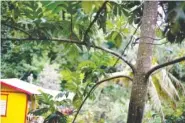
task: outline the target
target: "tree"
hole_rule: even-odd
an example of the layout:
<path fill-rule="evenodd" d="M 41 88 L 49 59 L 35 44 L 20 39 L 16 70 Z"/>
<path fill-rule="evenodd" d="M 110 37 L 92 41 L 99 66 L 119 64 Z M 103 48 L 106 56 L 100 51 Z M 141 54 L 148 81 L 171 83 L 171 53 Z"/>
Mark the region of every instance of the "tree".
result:
<path fill-rule="evenodd" d="M 42 87 L 49 89 L 58 90 L 60 90 L 60 77 L 56 70 L 55 71 L 55 67 L 54 65 L 50 65 L 46 64 L 44 67 L 43 71 L 39 74 L 37 82 L 38 80 L 38 83 L 37 84 Z"/>
<path fill-rule="evenodd" d="M 151 73 L 158 69 L 174 63 L 179 62 L 185 60 L 185 56 L 179 59 L 169 62 L 163 64 L 155 67 L 151 69 L 152 51 L 152 45 L 154 41 L 155 35 L 155 27 L 157 19 L 157 5 L 158 7 L 157 1 L 152 1 L 154 2 L 145 2 L 144 7 L 142 20 L 141 29 L 141 35 L 139 45 L 138 53 L 137 57 L 136 68 L 134 77 L 133 82 L 131 95 L 129 109 L 128 118 L 127 122 L 130 123 L 134 123 L 138 122 L 138 123 L 142 122 L 143 113 L 146 100 L 146 96 L 148 87 L 148 79 Z"/>
<path fill-rule="evenodd" d="M 144 109 L 144 104 L 145 106 L 147 92 L 148 84 L 147 79 L 149 78 L 145 78 L 147 71 L 151 68 L 152 52 L 152 47 L 153 39 L 143 38 L 141 38 L 139 44 L 138 54 L 137 57 L 136 68 L 133 82 L 131 95 L 129 109 L 128 118 L 127 122 L 130 123 L 134 123 L 138 122 L 138 123 L 142 122 L 142 120 Z M 141 37 L 149 37 L 154 38 L 155 34 L 154 33 L 155 26 L 157 18 L 157 2 L 145 2 L 144 7 L 142 20 L 141 31 Z"/>
<path fill-rule="evenodd" d="M 146 100 L 148 84 L 148 80 L 152 73 L 159 69 L 185 60 L 185 56 L 176 59 L 156 66 L 151 69 L 151 62 L 153 57 L 152 53 L 152 49 L 155 39 L 155 29 L 157 18 L 158 1 L 147 1 L 143 3 L 138 1 L 128 2 L 123 3 L 106 1 L 104 2 L 88 2 L 84 1 L 80 2 L 24 2 L 7 2 L 3 1 L 3 11 L 7 11 L 2 16 L 2 24 L 5 26 L 10 28 L 10 32 L 18 32 L 20 34 L 12 33 L 0 39 L 4 41 L 10 40 L 11 41 L 54 41 L 71 44 L 72 45 L 63 45 L 65 53 L 72 47 L 71 54 L 73 54 L 72 60 L 69 60 L 70 65 L 68 65 L 69 71 L 68 69 L 63 72 L 63 82 L 68 84 L 68 89 L 76 92 L 75 101 L 76 107 L 80 107 L 73 121 L 74 122 L 81 108 L 86 100 L 97 86 L 102 83 L 116 78 L 123 77 L 132 80 L 132 78 L 125 75 L 115 76 L 98 81 L 100 77 L 107 77 L 107 75 L 115 71 L 117 62 L 104 65 L 106 62 L 95 62 L 98 56 L 98 61 L 104 61 L 105 59 L 119 62 L 119 58 L 129 67 L 133 76 L 133 82 L 127 123 L 138 123 L 142 122 L 143 114 Z M 184 29 L 178 29 L 179 25 L 184 24 L 184 21 L 176 22 L 174 27 L 173 20 L 169 19 L 166 22 L 170 25 L 165 28 L 169 31 L 164 31 L 169 41 L 174 42 L 181 42 L 184 38 Z M 130 40 L 123 34 L 129 32 L 123 26 L 127 27 L 127 22 L 125 25 L 123 16 L 127 14 L 130 25 L 134 22 L 137 26 L 133 34 L 134 36 L 141 24 L 141 33 L 139 38 L 134 42 L 133 35 Z M 131 44 L 133 45 L 139 39 L 139 45 L 136 66 L 131 63 L 131 59 L 126 56 L 126 51 Z M 178 16 L 173 15 L 174 19 L 179 21 L 180 14 L 178 13 L 183 13 L 184 3 L 178 4 L 174 7 L 169 3 L 167 9 L 172 9 Z M 84 55 L 84 51 L 89 53 L 93 56 L 87 58 L 83 64 L 78 66 L 78 63 L 82 63 L 82 60 L 76 58 Z M 104 57 L 108 54 L 97 52 L 94 48 L 115 56 L 114 58 Z M 128 40 L 126 44 L 124 49 L 122 45 L 123 39 Z M 133 11 L 127 9 L 130 7 L 136 7 Z M 159 3 L 166 6 L 166 2 L 161 2 Z M 179 12 L 176 6 L 181 5 Z M 113 10 L 112 14 L 110 10 L 111 6 Z M 116 22 L 116 26 L 110 24 Z M 84 98 L 83 102 L 78 100 L 82 100 L 82 96 Z M 94 37 L 100 33 L 102 35 Z M 7 23 L 10 23 L 14 26 L 11 26 Z M 131 30 L 133 26 L 129 26 Z M 106 29 L 110 27 L 110 31 Z M 82 103 L 81 105 L 77 104 L 80 102 Z M 109 23 L 106 26 L 105 22 Z M 105 37 L 101 36 L 107 34 Z M 12 16 L 8 16 L 9 13 Z M 82 93 L 88 91 L 88 93 Z"/>

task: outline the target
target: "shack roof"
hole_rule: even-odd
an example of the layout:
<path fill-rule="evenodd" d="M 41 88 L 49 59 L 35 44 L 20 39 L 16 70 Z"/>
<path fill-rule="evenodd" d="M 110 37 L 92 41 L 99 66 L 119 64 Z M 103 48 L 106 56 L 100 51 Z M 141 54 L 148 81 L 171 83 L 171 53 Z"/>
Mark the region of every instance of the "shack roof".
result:
<path fill-rule="evenodd" d="M 48 89 L 43 88 L 27 82 L 21 80 L 16 78 L 12 78 L 10 79 L 0 79 L 0 84 L 7 86 L 16 90 L 30 95 L 35 94 L 41 94 L 41 92 L 47 93 L 53 96 L 55 96 L 61 92 L 59 91 Z"/>

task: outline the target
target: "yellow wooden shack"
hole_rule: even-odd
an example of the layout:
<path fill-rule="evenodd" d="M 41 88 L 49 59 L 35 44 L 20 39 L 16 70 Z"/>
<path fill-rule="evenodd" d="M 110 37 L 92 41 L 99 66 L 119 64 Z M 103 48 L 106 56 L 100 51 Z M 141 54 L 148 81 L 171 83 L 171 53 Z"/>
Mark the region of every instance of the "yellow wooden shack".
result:
<path fill-rule="evenodd" d="M 1 88 L 1 96 L 0 101 L 1 119 L 1 123 L 26 123 L 26 117 L 29 110 L 29 109 L 33 109 L 35 108 L 35 104 L 34 95 L 36 94 L 40 94 L 39 90 L 38 92 L 38 87 L 32 84 L 22 81 L 18 79 L 2 79 L 0 80 Z"/>
<path fill-rule="evenodd" d="M 35 95 L 40 94 L 43 92 L 51 95 L 54 97 L 60 93 L 62 93 L 59 91 L 48 89 L 43 88 L 27 82 L 20 80 L 16 78 L 11 78 L 13 79 L 0 79 L 1 91 L 0 103 L 1 121 L 0 123 L 26 123 L 27 112 L 28 114 L 29 110 L 32 110 L 36 108 L 36 104 Z M 73 93 L 70 97 L 71 97 L 72 100 L 73 95 Z"/>

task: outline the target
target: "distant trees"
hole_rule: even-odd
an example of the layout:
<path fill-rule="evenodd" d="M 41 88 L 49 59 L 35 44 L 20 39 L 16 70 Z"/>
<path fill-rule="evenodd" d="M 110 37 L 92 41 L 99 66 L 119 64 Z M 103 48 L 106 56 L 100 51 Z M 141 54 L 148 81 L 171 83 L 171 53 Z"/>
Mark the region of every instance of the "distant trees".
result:
<path fill-rule="evenodd" d="M 40 86 L 48 89 L 59 90 L 60 90 L 60 81 L 61 83 L 60 75 L 56 69 L 54 65 L 50 65 L 46 64 L 41 72 L 39 73 L 37 81 L 39 82 L 35 83 Z"/>

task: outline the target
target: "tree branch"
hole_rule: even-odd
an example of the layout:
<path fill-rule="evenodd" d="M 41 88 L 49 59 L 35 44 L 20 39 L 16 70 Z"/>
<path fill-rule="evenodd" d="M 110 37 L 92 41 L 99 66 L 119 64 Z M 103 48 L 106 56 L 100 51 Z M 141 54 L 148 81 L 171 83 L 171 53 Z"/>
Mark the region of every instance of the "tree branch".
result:
<path fill-rule="evenodd" d="M 141 42 L 143 43 L 140 42 L 140 44 L 145 44 L 157 45 L 161 45 L 169 43 L 167 40 L 166 42 L 160 43 L 151 43 L 145 42 L 147 43 Z M 135 42 L 132 44 L 136 44 L 139 43 L 139 42 Z"/>
<path fill-rule="evenodd" d="M 89 25 L 86 31 L 85 32 L 83 42 L 85 42 L 87 35 L 90 30 L 90 29 L 94 23 L 95 23 L 99 16 L 101 12 L 104 8 L 106 4 L 108 1 L 105 1 L 98 11 L 97 12 L 97 13 L 93 20 Z"/>
<path fill-rule="evenodd" d="M 134 66 L 123 57 L 120 55 L 109 49 L 106 49 L 101 47 L 93 46 L 93 47 L 107 52 L 111 54 L 112 54 L 117 57 L 123 61 L 131 68 L 133 73 L 135 72 L 135 70 Z"/>
<path fill-rule="evenodd" d="M 146 78 L 147 80 L 149 76 L 155 71 L 159 69 L 167 66 L 170 65 L 183 61 L 185 61 L 185 56 L 184 56 L 180 58 L 178 58 L 176 59 L 162 64 L 156 66 L 149 70 L 146 74 Z"/>
<path fill-rule="evenodd" d="M 140 37 L 135 40 L 136 41 L 143 38 L 143 39 L 146 38 L 152 39 L 155 40 L 161 40 L 165 38 L 166 37 L 162 38 L 156 38 L 158 39 L 146 36 L 142 36 L 144 37 Z"/>
<path fill-rule="evenodd" d="M 133 81 L 133 79 L 128 76 L 122 75 L 118 75 L 120 76 L 116 76 L 105 79 L 98 82 L 92 87 L 86 96 L 78 109 L 76 114 L 75 115 L 72 123 L 74 123 L 82 107 L 87 99 L 95 88 L 99 85 L 103 83 L 111 80 L 114 79 L 123 77 L 129 79 L 131 81 Z"/>
<path fill-rule="evenodd" d="M 25 31 L 25 30 L 18 27 L 7 24 L 3 22 L 1 24 L 11 28 L 13 28 L 20 31 L 24 33 L 30 37 L 32 37 L 29 33 Z"/>
<path fill-rule="evenodd" d="M 133 71 L 135 70 L 134 66 L 119 54 L 109 49 L 98 46 L 91 44 L 89 45 L 87 44 L 84 42 L 76 40 L 64 39 L 41 39 L 33 38 L 29 39 L 25 38 L 20 39 L 18 38 L 1 38 L 1 40 L 5 40 L 20 41 L 56 41 L 65 43 L 69 43 L 82 45 L 86 46 L 88 45 L 88 47 L 99 49 L 103 51 L 111 54 L 117 57 L 126 63 L 132 70 Z"/>

